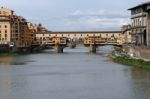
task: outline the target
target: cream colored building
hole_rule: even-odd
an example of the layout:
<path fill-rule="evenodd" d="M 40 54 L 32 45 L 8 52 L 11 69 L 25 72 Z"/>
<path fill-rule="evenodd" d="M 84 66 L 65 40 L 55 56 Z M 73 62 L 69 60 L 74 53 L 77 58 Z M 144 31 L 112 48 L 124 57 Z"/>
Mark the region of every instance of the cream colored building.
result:
<path fill-rule="evenodd" d="M 127 44 L 131 44 L 132 42 L 131 28 L 131 25 L 123 25 L 121 29 L 124 37 L 123 36 L 124 40 L 124 43 Z"/>
<path fill-rule="evenodd" d="M 136 6 L 129 9 L 131 12 L 131 27 L 132 41 L 135 42 L 136 45 L 148 45 L 148 38 L 149 40 L 148 36 L 147 27 L 148 16 L 147 9 L 150 5 L 150 2 L 145 2 L 147 3 L 143 3 L 141 4 Z"/>
<path fill-rule="evenodd" d="M 11 20 L 10 16 L 14 15 L 14 12 L 13 11 L 6 8 L 0 8 L 0 44 L 7 44 L 11 42 Z"/>

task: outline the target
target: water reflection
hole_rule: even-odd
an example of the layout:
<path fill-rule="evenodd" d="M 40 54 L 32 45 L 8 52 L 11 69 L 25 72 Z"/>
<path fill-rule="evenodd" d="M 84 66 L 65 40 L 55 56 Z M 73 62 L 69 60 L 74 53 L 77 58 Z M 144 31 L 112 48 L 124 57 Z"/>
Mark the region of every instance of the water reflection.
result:
<path fill-rule="evenodd" d="M 150 71 L 148 70 L 143 70 L 145 69 L 142 70 L 138 68 L 132 68 L 132 73 L 131 71 L 132 78 L 134 85 L 133 84 L 134 89 L 134 93 L 135 93 L 137 99 L 149 99 L 150 97 Z"/>
<path fill-rule="evenodd" d="M 64 54 L 57 54 L 52 50 L 48 50 L 43 53 L 20 56 L 13 57 L 11 61 L 4 65 L 2 63 L 0 66 L 0 98 L 5 99 L 149 99 L 150 97 L 149 92 L 150 94 L 150 72 L 145 70 L 137 69 L 126 66 L 119 65 L 109 61 L 105 61 L 109 59 L 106 57 L 113 47 L 109 46 L 107 47 L 100 47 L 97 54 L 92 54 L 88 53 L 88 49 L 83 47 L 79 47 L 75 49 L 71 49 L 67 48 L 65 49 Z M 22 65 L 17 64 L 9 65 L 9 63 L 17 62 L 15 61 L 22 62 L 27 63 Z"/>
<path fill-rule="evenodd" d="M 12 63 L 14 58 L 12 57 L 1 57 L 0 60 L 0 64 L 8 65 Z"/>

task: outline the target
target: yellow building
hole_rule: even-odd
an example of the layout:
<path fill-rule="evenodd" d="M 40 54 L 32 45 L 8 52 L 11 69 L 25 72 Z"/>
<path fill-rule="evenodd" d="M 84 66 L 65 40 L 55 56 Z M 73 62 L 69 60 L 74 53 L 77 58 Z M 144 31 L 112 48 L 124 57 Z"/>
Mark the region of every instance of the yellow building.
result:
<path fill-rule="evenodd" d="M 36 44 L 37 43 L 36 40 L 36 34 L 38 30 L 38 26 L 35 24 L 28 22 L 28 28 L 30 33 L 31 33 L 32 38 L 31 41 L 32 39 L 32 44 Z"/>

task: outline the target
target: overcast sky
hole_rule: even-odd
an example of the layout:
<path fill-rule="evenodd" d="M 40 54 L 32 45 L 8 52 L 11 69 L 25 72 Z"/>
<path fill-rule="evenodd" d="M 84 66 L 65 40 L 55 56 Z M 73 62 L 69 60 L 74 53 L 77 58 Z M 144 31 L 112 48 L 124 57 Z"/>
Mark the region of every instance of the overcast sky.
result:
<path fill-rule="evenodd" d="M 41 23 L 47 28 L 52 31 L 75 31 L 96 30 L 94 31 L 103 30 L 119 30 L 122 25 L 130 23 L 130 13 L 127 9 L 143 2 L 149 1 L 147 0 L 0 0 L 0 6 L 2 6 L 14 10 L 17 15 L 20 15 L 24 17 L 29 21 L 35 23 Z"/>

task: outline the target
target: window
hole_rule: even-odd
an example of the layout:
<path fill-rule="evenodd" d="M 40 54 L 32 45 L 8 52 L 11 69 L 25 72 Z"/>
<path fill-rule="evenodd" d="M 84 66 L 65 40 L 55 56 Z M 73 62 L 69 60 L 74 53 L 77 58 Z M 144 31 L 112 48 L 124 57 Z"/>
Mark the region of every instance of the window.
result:
<path fill-rule="evenodd" d="M 5 25 L 5 28 L 7 28 L 7 25 Z"/>
<path fill-rule="evenodd" d="M 114 34 L 112 34 L 112 37 L 114 37 Z"/>
<path fill-rule="evenodd" d="M 143 22 L 139 21 L 139 25 L 142 26 L 141 22 L 142 23 Z"/>
<path fill-rule="evenodd" d="M 7 34 L 5 34 L 5 37 L 7 37 Z"/>
<path fill-rule="evenodd" d="M 0 32 L 1 34 L 1 29 Z"/>
<path fill-rule="evenodd" d="M 5 30 L 5 33 L 7 33 L 7 30 Z"/>
<path fill-rule="evenodd" d="M 43 36 L 43 40 L 46 40 L 45 36 L 44 38 Z"/>
<path fill-rule="evenodd" d="M 6 15 L 6 13 L 7 12 L 3 11 L 3 14 Z"/>
<path fill-rule="evenodd" d="M 131 32 L 129 32 L 129 35 L 131 35 Z"/>
<path fill-rule="evenodd" d="M 19 30 L 15 30 L 16 34 L 18 31 Z"/>

